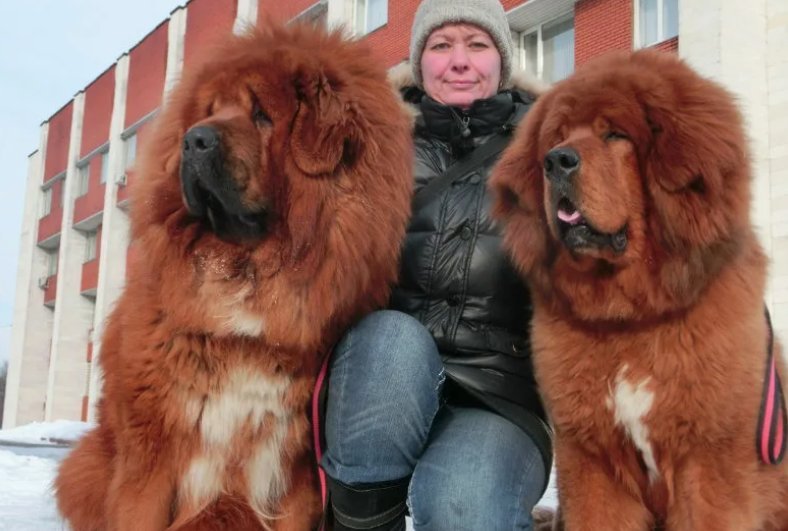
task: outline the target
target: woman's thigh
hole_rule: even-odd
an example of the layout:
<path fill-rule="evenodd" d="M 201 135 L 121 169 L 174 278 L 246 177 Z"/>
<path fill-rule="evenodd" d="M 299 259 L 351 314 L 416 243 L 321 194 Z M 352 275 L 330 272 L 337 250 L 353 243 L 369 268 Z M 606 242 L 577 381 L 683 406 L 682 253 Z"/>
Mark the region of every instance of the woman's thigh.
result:
<path fill-rule="evenodd" d="M 434 531 L 444 530 L 495 531 L 527 530 L 532 528 L 531 510 L 541 496 L 545 481 L 544 465 L 539 450 L 527 434 L 517 426 L 503 417 L 483 409 L 446 406 L 440 410 L 433 425 L 425 452 L 417 463 L 411 482 L 408 500 L 415 530 Z"/>
<path fill-rule="evenodd" d="M 400 312 L 385 310 L 372 313 L 355 325 L 338 344 L 334 352 L 330 371 L 325 429 L 327 449 L 323 465 L 329 475 L 350 484 L 395 480 L 410 475 L 417 459 L 424 449 L 432 422 L 438 409 L 443 378 L 443 366 L 434 340 L 425 327 L 413 317 Z"/>

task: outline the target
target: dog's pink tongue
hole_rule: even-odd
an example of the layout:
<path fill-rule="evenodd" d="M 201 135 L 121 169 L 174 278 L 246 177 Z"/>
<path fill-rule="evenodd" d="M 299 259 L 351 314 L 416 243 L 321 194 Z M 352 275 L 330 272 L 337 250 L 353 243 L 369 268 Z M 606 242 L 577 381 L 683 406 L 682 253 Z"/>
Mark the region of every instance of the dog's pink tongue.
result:
<path fill-rule="evenodd" d="M 559 219 L 564 222 L 570 224 L 577 224 L 581 222 L 582 216 L 579 211 L 575 210 L 570 213 L 560 208 L 557 213 Z"/>

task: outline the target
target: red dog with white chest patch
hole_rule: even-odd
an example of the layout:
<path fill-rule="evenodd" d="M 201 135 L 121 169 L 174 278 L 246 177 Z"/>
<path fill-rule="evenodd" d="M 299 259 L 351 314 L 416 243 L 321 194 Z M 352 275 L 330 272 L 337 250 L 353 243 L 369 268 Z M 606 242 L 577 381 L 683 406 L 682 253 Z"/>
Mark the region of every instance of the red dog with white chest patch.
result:
<path fill-rule="evenodd" d="M 498 166 L 492 181 L 498 195 L 497 212 L 506 223 L 505 241 L 532 289 L 535 304 L 532 340 L 536 373 L 556 435 L 555 448 L 560 503 L 566 529 L 597 531 L 788 531 L 788 465 L 780 463 L 785 446 L 785 408 L 778 377 L 786 374 L 778 343 L 773 338 L 763 304 L 767 261 L 750 223 L 750 164 L 741 119 L 730 94 L 668 53 L 643 51 L 609 55 L 585 66 L 539 99 Z"/>
<path fill-rule="evenodd" d="M 229 42 L 188 73 L 165 105 L 152 138 L 141 154 L 131 208 L 133 243 L 139 256 L 130 266 L 127 286 L 106 326 L 100 358 L 104 381 L 97 426 L 62 463 L 55 485 L 59 509 L 75 531 L 251 530 L 307 531 L 315 528 L 321 511 L 310 444 L 307 408 L 320 361 L 342 330 L 362 314 L 385 303 L 390 284 L 396 277 L 400 242 L 404 234 L 412 189 L 410 119 L 367 46 L 309 27 L 271 28 Z"/>

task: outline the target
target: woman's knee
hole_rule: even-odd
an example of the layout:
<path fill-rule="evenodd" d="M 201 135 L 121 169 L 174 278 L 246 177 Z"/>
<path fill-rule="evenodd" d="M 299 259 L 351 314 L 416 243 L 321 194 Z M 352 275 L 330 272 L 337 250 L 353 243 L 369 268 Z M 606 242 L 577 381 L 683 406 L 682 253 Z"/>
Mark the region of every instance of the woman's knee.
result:
<path fill-rule="evenodd" d="M 329 475 L 348 484 L 396 480 L 409 476 L 426 443 L 432 421 L 440 405 L 440 392 L 443 379 L 442 363 L 431 335 L 417 320 L 405 314 L 392 311 L 378 311 L 361 320 L 337 346 L 329 378 L 325 430 L 328 447 L 323 466 Z"/>
<path fill-rule="evenodd" d="M 426 328 L 415 318 L 407 314 L 392 310 L 380 310 L 366 316 L 353 326 L 338 344 L 335 353 L 335 363 L 351 363 L 368 375 L 383 374 L 388 382 L 392 380 L 407 382 L 421 375 L 436 375 L 442 371 L 442 363 L 434 339 Z"/>

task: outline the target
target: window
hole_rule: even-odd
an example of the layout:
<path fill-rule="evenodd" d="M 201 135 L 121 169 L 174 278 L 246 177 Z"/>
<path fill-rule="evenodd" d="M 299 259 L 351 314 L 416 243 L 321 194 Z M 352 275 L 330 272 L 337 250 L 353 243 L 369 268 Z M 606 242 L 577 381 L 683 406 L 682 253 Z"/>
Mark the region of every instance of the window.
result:
<path fill-rule="evenodd" d="M 137 143 L 137 134 L 135 133 L 128 137 L 124 141 L 124 171 L 133 165 L 136 159 Z"/>
<path fill-rule="evenodd" d="M 43 197 L 42 198 L 41 213 L 40 217 L 43 218 L 50 214 L 52 209 L 52 188 L 51 186 L 42 190 Z"/>
<path fill-rule="evenodd" d="M 355 5 L 355 25 L 357 34 L 362 35 L 369 33 L 386 24 L 387 22 L 388 0 L 356 0 Z"/>
<path fill-rule="evenodd" d="M 55 250 L 47 253 L 47 276 L 50 277 L 57 273 L 58 265 L 58 259 L 59 255 L 58 250 Z"/>
<path fill-rule="evenodd" d="M 637 27 L 639 32 L 638 41 L 641 47 L 649 46 L 669 39 L 678 35 L 678 0 L 636 0 L 636 9 L 638 21 Z"/>
<path fill-rule="evenodd" d="M 80 197 L 84 195 L 88 192 L 89 184 L 90 170 L 90 166 L 89 161 L 82 165 L 77 167 L 78 188 L 77 189 L 76 197 Z"/>
<path fill-rule="evenodd" d="M 109 159 L 109 155 L 108 151 L 105 151 L 100 154 L 101 158 L 101 169 L 100 180 L 101 184 L 106 183 L 109 170 L 108 167 Z"/>
<path fill-rule="evenodd" d="M 522 57 L 521 55 L 522 66 L 527 72 L 548 82 L 556 82 L 568 76 L 574 69 L 574 22 L 572 16 L 560 18 L 544 24 L 533 30 L 522 35 L 521 39 Z"/>
<path fill-rule="evenodd" d="M 88 262 L 96 258 L 97 242 L 97 232 L 95 231 L 85 233 L 86 242 L 84 262 Z"/>

